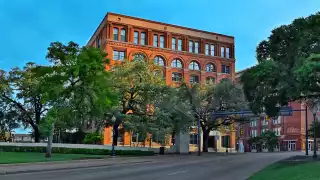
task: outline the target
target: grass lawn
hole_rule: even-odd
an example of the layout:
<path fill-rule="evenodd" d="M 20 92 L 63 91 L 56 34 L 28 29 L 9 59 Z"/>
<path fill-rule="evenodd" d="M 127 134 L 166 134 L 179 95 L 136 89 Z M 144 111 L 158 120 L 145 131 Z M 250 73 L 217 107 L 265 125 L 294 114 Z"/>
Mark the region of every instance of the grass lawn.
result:
<path fill-rule="evenodd" d="M 251 177 L 249 180 L 319 180 L 320 178 L 320 162 L 318 161 L 311 161 L 307 162 L 296 163 L 284 162 L 280 162 L 269 166 L 264 169 Z"/>
<path fill-rule="evenodd" d="M 99 155 L 94 155 L 74 154 L 52 154 L 52 158 L 49 159 L 44 157 L 45 155 L 46 154 L 42 153 L 22 152 L 0 152 L 0 164 L 22 163 L 39 162 L 59 161 L 74 160 L 84 159 L 88 159 L 90 158 L 92 159 L 103 158 L 107 156 Z"/>

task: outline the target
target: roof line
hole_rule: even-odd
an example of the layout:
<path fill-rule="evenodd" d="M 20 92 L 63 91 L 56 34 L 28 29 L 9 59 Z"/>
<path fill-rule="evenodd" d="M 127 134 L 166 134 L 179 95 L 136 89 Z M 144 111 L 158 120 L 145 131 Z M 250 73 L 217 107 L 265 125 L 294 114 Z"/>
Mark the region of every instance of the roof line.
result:
<path fill-rule="evenodd" d="M 110 15 L 114 15 L 130 18 L 134 19 L 148 22 L 155 23 L 159 24 L 164 25 L 175 27 L 186 29 L 190 30 L 195 31 L 206 33 L 212 34 L 215 35 L 223 36 L 231 38 L 235 39 L 234 38 L 233 36 L 232 36 L 216 33 L 202 30 L 191 28 L 186 27 L 172 24 L 165 23 L 152 20 L 149 20 L 137 17 L 129 16 L 121 14 L 114 13 L 112 12 L 108 12 L 107 15 L 107 17 L 110 13 Z"/>

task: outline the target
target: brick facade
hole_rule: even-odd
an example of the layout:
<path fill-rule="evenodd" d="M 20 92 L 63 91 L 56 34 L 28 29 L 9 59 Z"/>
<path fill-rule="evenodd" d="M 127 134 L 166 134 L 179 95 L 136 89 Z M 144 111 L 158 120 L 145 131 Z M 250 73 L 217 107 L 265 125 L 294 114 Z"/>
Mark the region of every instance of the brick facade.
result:
<path fill-rule="evenodd" d="M 185 82 L 190 83 L 190 78 L 197 75 L 200 84 L 204 83 L 211 78 L 215 84 L 224 78 L 235 79 L 235 72 L 234 37 L 210 32 L 163 23 L 112 13 L 108 13 L 103 20 L 89 41 L 88 45 L 102 48 L 108 54 L 107 58 L 111 59 L 111 64 L 120 63 L 124 59 L 131 61 L 137 54 L 142 55 L 149 61 L 154 61 L 155 57 L 160 57 L 164 62 L 163 71 L 167 84 L 173 86 L 177 85 L 173 77 L 173 73 L 180 73 Z M 112 134 L 110 128 L 105 128 L 105 135 L 104 144 L 110 144 Z M 173 67 L 172 62 L 176 60 L 181 61 L 182 67 Z M 123 139 L 124 145 L 128 144 L 128 138 L 131 138 L 129 134 L 125 133 Z M 198 68 L 192 69 L 188 68 L 193 61 Z M 209 70 L 209 65 L 213 65 L 213 70 Z M 124 58 L 121 53 L 118 57 L 118 52 L 124 53 Z M 192 52 L 188 51 L 192 48 Z M 236 142 L 233 139 L 233 144 Z"/>

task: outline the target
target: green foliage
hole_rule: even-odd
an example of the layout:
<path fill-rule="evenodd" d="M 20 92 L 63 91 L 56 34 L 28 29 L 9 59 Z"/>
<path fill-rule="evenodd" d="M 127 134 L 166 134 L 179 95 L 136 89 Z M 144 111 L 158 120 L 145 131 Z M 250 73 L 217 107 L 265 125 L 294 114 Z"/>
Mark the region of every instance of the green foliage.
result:
<path fill-rule="evenodd" d="M 84 143 L 87 144 L 100 144 L 103 140 L 103 135 L 99 133 L 90 133 L 88 134 L 87 134 L 84 140 Z"/>
<path fill-rule="evenodd" d="M 314 131 L 316 134 L 315 133 L 316 137 L 316 138 L 320 138 L 320 122 L 318 121 L 313 122 L 315 121 L 313 121 L 309 130 L 309 135 L 310 137 L 314 137 Z"/>
<path fill-rule="evenodd" d="M 279 142 L 279 138 L 280 137 L 276 136 L 275 132 L 271 131 L 266 131 L 259 136 L 255 137 L 251 137 L 248 142 L 249 142 L 250 145 L 254 144 L 260 148 L 264 143 L 267 147 L 268 147 L 269 151 L 273 151 L 273 149 Z"/>
<path fill-rule="evenodd" d="M 319 43 L 320 39 L 320 12 L 308 17 L 295 19 L 290 25 L 283 25 L 273 30 L 268 39 L 261 42 L 258 46 L 256 51 L 259 64 L 245 71 L 241 77 L 246 97 L 250 103 L 250 107 L 256 114 L 264 111 L 271 117 L 277 116 L 281 106 L 285 106 L 290 102 L 301 100 L 316 98 L 320 97 L 319 85 L 320 81 L 319 71 L 320 63 L 319 59 L 320 45 Z"/>
<path fill-rule="evenodd" d="M 101 155 L 109 155 L 111 154 L 111 150 L 105 149 L 94 149 L 66 148 L 53 147 L 52 149 L 52 153 L 67 154 L 82 154 Z M 45 153 L 46 151 L 46 147 L 35 147 L 17 146 L 0 146 L 0 151 L 7 152 L 36 152 Z M 120 156 L 122 155 L 137 156 L 149 156 L 154 155 L 154 152 L 152 151 L 129 150 L 116 150 L 116 154 Z"/>

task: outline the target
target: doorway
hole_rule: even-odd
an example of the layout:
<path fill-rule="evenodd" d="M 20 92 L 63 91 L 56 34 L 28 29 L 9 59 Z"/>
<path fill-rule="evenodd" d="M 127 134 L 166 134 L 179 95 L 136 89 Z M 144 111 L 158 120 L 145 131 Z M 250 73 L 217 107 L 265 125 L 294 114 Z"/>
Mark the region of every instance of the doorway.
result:
<path fill-rule="evenodd" d="M 296 151 L 296 141 L 288 141 L 288 151 Z"/>

